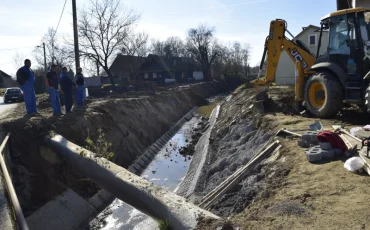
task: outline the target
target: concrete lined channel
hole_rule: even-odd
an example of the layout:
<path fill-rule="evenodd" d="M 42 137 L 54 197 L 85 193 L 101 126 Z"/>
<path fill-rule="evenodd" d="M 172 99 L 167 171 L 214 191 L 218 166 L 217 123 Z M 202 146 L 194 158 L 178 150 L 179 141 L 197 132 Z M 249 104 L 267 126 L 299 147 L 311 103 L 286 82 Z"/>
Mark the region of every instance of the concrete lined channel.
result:
<path fill-rule="evenodd" d="M 154 159 L 140 175 L 142 177 L 156 185 L 166 188 L 171 191 L 174 191 L 181 182 L 187 171 L 192 158 L 191 156 L 185 157 L 179 154 L 179 150 L 189 142 L 191 141 L 192 129 L 199 121 L 199 116 L 194 116 L 191 120 L 185 123 L 180 129 L 166 144 L 157 154 Z M 103 211 L 96 219 L 91 222 L 91 229 L 102 229 L 106 230 L 111 229 L 123 230 L 132 229 L 143 229 L 141 225 L 146 225 L 147 229 L 155 229 L 156 225 L 155 221 L 148 221 L 149 217 L 146 215 L 133 208 L 119 199 L 115 199 L 112 204 Z"/>
<path fill-rule="evenodd" d="M 176 191 L 186 175 L 193 156 L 182 156 L 179 152 L 181 148 L 191 142 L 192 131 L 194 127 L 196 127 L 201 117 L 198 113 L 194 113 L 194 116 L 188 121 L 184 123 L 181 127 L 161 149 L 154 158 L 142 172 L 140 176 L 156 185 L 166 188 L 170 191 Z M 114 230 L 125 230 L 129 229 L 136 230 L 149 230 L 158 229 L 158 223 L 149 217 L 129 205 L 118 199 L 116 199 L 92 221 L 90 223 L 89 229 Z M 214 102 L 219 96 L 210 98 L 209 102 Z"/>

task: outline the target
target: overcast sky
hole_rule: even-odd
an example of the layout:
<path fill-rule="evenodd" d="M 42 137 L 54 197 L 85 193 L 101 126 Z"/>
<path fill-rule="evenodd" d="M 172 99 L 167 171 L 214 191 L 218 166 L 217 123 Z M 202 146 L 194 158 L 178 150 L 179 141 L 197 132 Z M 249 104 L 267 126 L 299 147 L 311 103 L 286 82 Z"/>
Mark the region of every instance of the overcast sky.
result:
<path fill-rule="evenodd" d="M 203 24 L 215 27 L 217 37 L 224 42 L 238 41 L 251 45 L 251 56 L 250 61 L 251 65 L 258 65 L 262 56 L 264 41 L 268 33 L 270 21 L 277 18 L 285 19 L 288 23 L 288 29 L 294 34 L 300 33 L 302 27 L 310 24 L 319 25 L 320 18 L 329 13 L 336 10 L 336 0 L 311 0 L 307 1 L 297 0 L 178 0 L 122 0 L 124 6 L 136 9 L 142 16 L 137 27 L 137 31 L 145 31 L 153 38 L 164 40 L 170 36 L 178 36 L 185 39 L 187 29 Z M 1 0 L 0 11 L 1 18 L 0 23 L 0 70 L 13 75 L 17 69 L 13 59 L 17 51 L 23 57 L 33 60 L 32 51 L 34 46 L 40 45 L 40 40 L 50 26 L 56 28 L 65 0 Z M 66 8 L 63 15 L 58 31 L 60 33 L 72 35 L 72 5 L 71 0 L 67 0 Z M 84 5 L 89 0 L 77 0 L 78 7 Z"/>

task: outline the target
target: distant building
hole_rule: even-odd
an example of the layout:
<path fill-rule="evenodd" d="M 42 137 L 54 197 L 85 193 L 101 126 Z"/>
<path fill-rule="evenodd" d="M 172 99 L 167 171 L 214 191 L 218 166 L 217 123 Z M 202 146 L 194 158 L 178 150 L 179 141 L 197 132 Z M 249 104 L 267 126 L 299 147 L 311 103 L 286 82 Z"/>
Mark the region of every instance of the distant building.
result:
<path fill-rule="evenodd" d="M 140 67 L 146 59 L 146 57 L 142 57 L 127 55 L 123 55 L 119 54 L 115 59 L 109 69 L 113 76 L 115 76 L 115 82 L 116 80 L 120 81 L 120 79 L 129 78 L 134 79 L 138 76 L 138 72 L 140 68 Z"/>
<path fill-rule="evenodd" d="M 203 80 L 203 74 L 196 62 L 189 58 L 183 57 L 157 56 L 157 55 L 150 54 L 146 57 L 141 57 L 125 55 L 118 55 L 109 69 L 114 77 L 115 83 L 126 82 L 130 80 L 150 81 L 167 82 L 178 82 L 190 80 Z M 110 79 L 107 75 L 100 78 L 102 84 L 110 84 Z"/>
<path fill-rule="evenodd" d="M 276 73 L 275 78 L 276 85 L 295 85 L 295 63 L 291 59 L 288 54 L 284 51 L 282 51 L 278 65 Z M 315 55 L 317 54 L 319 34 L 320 34 L 320 27 L 312 25 L 306 26 L 308 27 L 303 27 L 301 32 L 293 39 L 295 40 L 299 40 L 305 44 L 309 51 Z M 322 35 L 322 39 L 321 44 L 319 55 L 324 54 L 327 50 L 328 45 L 329 41 L 328 31 L 324 31 Z"/>
<path fill-rule="evenodd" d="M 84 79 L 86 88 L 87 87 L 100 87 L 102 83 L 101 81 L 101 77 L 99 76 L 94 76 L 90 77 L 85 77 Z"/>
<path fill-rule="evenodd" d="M 179 82 L 184 81 L 188 79 L 193 79 L 193 73 L 200 70 L 196 63 L 192 59 L 184 57 L 170 57 L 154 55 L 150 54 L 146 59 L 141 66 L 139 70 L 139 75 L 141 80 L 148 81 L 164 81 L 164 79 L 173 79 Z"/>
<path fill-rule="evenodd" d="M 18 84 L 11 76 L 0 70 L 0 88 L 16 87 L 19 86 Z"/>

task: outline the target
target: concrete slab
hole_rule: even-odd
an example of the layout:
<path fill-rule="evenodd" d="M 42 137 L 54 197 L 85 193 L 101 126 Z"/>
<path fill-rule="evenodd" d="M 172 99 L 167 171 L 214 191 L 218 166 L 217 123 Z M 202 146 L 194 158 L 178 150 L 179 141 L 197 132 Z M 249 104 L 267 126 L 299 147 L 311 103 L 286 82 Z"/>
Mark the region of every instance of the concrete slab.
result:
<path fill-rule="evenodd" d="M 149 162 L 146 162 L 142 159 L 138 160 L 135 164 L 137 164 L 143 168 L 144 170 L 146 168 Z"/>
<path fill-rule="evenodd" d="M 26 218 L 26 220 L 30 229 L 35 230 L 49 229 L 58 230 L 67 230 L 78 229 L 79 225 L 87 220 L 92 216 L 96 214 L 95 210 L 91 207 L 90 203 L 79 196 L 74 192 L 70 188 L 61 195 L 57 197 L 53 200 L 49 202 L 37 210 L 32 214 Z"/>
<path fill-rule="evenodd" d="M 158 151 L 158 153 L 161 149 L 160 145 L 159 147 L 155 142 L 152 146 L 156 148 L 155 149 L 159 150 Z"/>
<path fill-rule="evenodd" d="M 140 157 L 149 163 L 152 161 L 153 157 L 152 158 L 150 154 L 145 154 L 147 153 L 144 154 Z"/>
<path fill-rule="evenodd" d="M 312 131 L 307 131 L 309 132 L 305 132 L 302 136 L 302 141 L 311 142 L 315 142 L 317 141 L 318 143 L 317 134 L 318 136 L 318 132 Z"/>
<path fill-rule="evenodd" d="M 324 150 L 328 150 L 332 149 L 332 146 L 330 142 L 320 142 L 319 144 L 321 149 Z"/>
<path fill-rule="evenodd" d="M 156 155 L 158 153 L 151 148 L 145 153 L 148 154 L 149 154 L 153 156 L 154 158 Z"/>
<path fill-rule="evenodd" d="M 98 213 L 102 211 L 110 204 L 114 201 L 115 197 L 116 196 L 114 196 L 106 190 L 104 189 L 102 189 L 94 196 L 89 200 L 90 205 L 92 205 L 92 206 L 97 212 Z"/>
<path fill-rule="evenodd" d="M 162 139 L 159 139 L 156 143 L 158 146 L 163 146 L 167 143 Z"/>
<path fill-rule="evenodd" d="M 137 172 L 141 172 L 143 170 L 140 165 L 136 164 L 133 164 L 132 166 Z"/>

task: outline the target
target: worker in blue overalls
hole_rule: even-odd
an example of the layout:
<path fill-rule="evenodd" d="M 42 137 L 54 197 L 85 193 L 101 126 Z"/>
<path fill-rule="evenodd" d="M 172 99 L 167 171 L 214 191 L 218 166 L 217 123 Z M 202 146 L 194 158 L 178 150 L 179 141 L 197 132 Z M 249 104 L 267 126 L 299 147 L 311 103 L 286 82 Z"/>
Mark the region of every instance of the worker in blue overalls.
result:
<path fill-rule="evenodd" d="M 76 84 L 69 78 L 67 71 L 67 67 L 63 67 L 62 70 L 62 72 L 60 78 L 60 85 L 62 90 L 64 94 L 65 104 L 66 113 L 70 113 L 73 104 L 72 89 Z"/>
<path fill-rule="evenodd" d="M 53 111 L 53 115 L 56 116 L 64 115 L 63 114 L 61 110 L 60 100 L 58 90 L 58 79 L 56 70 L 57 65 L 53 64 L 52 63 L 51 69 L 46 75 L 48 87 L 47 91 L 50 96 L 50 100 Z"/>
<path fill-rule="evenodd" d="M 17 80 L 20 85 L 20 87 L 23 92 L 24 100 L 26 108 L 27 114 L 30 115 L 34 115 L 39 114 L 37 111 L 36 102 L 36 98 L 34 89 L 35 77 L 34 73 L 30 67 L 31 67 L 31 61 L 27 58 L 24 62 L 24 66 L 20 68 L 17 72 Z"/>
<path fill-rule="evenodd" d="M 76 89 L 76 101 L 78 106 L 83 106 L 83 101 L 84 101 L 86 97 L 85 88 L 84 83 L 85 85 L 84 78 L 84 77 L 82 73 L 82 68 L 80 67 L 77 68 L 77 73 L 75 77 L 76 79 L 77 88 Z"/>

